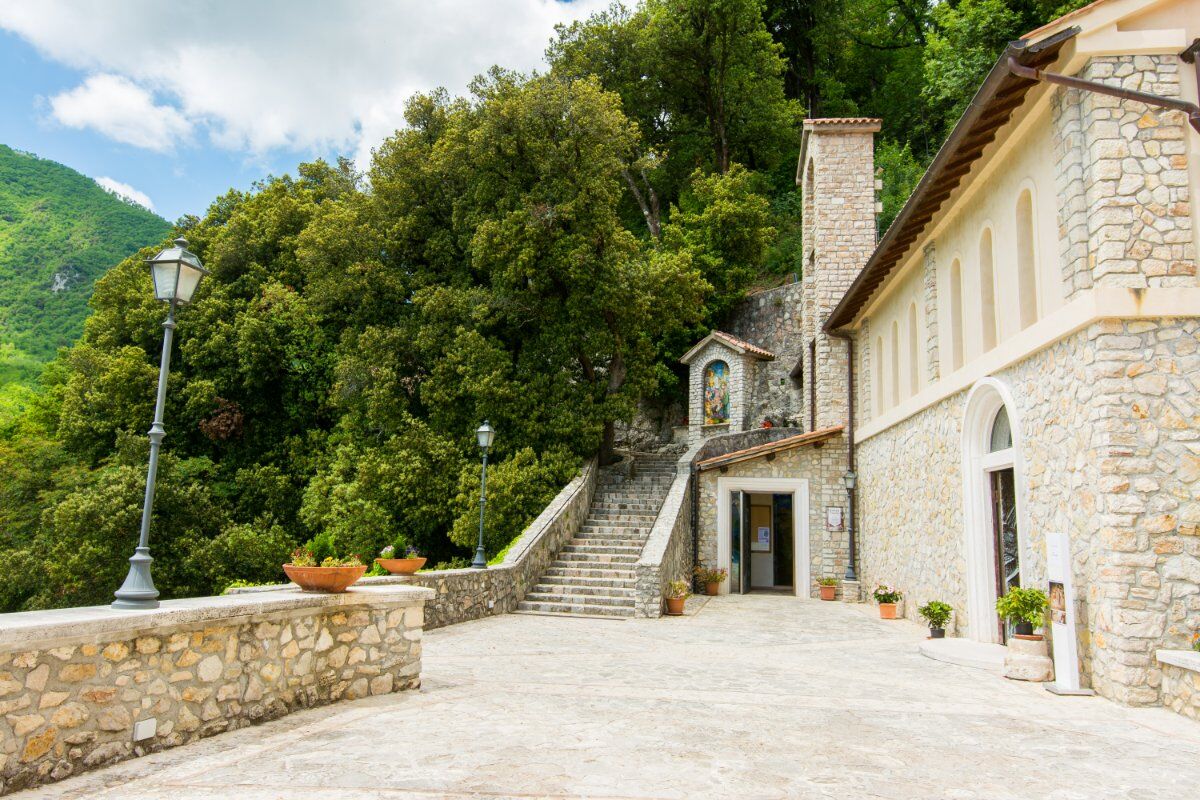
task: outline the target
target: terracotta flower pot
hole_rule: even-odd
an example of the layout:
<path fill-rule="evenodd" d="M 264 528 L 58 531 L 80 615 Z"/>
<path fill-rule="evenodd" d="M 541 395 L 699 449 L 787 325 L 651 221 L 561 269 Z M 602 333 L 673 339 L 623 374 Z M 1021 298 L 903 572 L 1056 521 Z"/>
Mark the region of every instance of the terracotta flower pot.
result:
<path fill-rule="evenodd" d="M 681 597 L 676 598 L 666 597 L 667 612 L 666 610 L 667 615 L 676 616 L 682 615 L 686 598 Z"/>
<path fill-rule="evenodd" d="M 416 557 L 414 558 L 394 558 L 390 559 L 380 558 L 376 558 L 374 561 L 391 574 L 406 575 L 410 575 L 415 573 L 425 565 L 427 559 L 423 557 Z"/>
<path fill-rule="evenodd" d="M 893 620 L 897 618 L 897 603 L 879 603 L 879 608 L 880 618 L 883 619 Z"/>
<path fill-rule="evenodd" d="M 337 593 L 343 592 L 366 572 L 367 566 L 315 567 L 302 567 L 284 563 L 283 568 L 288 577 L 303 590 L 316 592 Z"/>
<path fill-rule="evenodd" d="M 714 581 L 705 583 L 705 591 L 707 596 L 715 596 L 719 594 L 720 581 Z"/>
<path fill-rule="evenodd" d="M 836 585 L 828 586 L 830 585 L 820 585 L 819 587 L 820 599 L 824 601 L 831 601 L 835 600 L 837 587 Z"/>

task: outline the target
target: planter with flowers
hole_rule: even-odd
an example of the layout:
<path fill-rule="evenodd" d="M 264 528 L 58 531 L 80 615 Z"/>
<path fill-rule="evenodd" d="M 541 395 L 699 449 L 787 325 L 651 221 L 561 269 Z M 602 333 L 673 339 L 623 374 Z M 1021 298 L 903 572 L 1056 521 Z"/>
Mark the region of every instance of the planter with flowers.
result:
<path fill-rule="evenodd" d="M 311 548 L 306 546 L 293 551 L 290 563 L 284 564 L 283 568 L 287 576 L 304 591 L 331 593 L 343 592 L 366 573 L 367 567 L 356 554 L 344 557 L 328 556 L 318 561 Z"/>
<path fill-rule="evenodd" d="M 1049 604 L 1046 594 L 1038 589 L 1014 587 L 997 600 L 996 607 L 1000 616 L 1014 627 L 1014 634 L 1008 638 L 1004 667 L 1004 676 L 1011 679 L 1039 682 L 1053 680 L 1053 663 L 1049 655 L 1048 646 L 1042 635 L 1034 632 L 1036 628 L 1043 628 Z"/>
<path fill-rule="evenodd" d="M 665 597 L 667 608 L 666 615 L 677 616 L 682 615 L 687 598 L 691 596 L 690 586 L 688 581 L 682 579 L 678 580 L 674 580 L 669 583 Z"/>
<path fill-rule="evenodd" d="M 880 584 L 875 589 L 873 593 L 874 598 L 878 604 L 881 619 L 885 619 L 892 620 L 897 618 L 897 605 L 903 598 L 902 592 L 894 588 L 884 584 Z"/>
<path fill-rule="evenodd" d="M 838 579 L 834 577 L 822 577 L 817 580 L 819 588 L 820 599 L 824 601 L 832 601 L 836 599 L 836 594 L 839 583 Z"/>
<path fill-rule="evenodd" d="M 398 575 L 412 575 L 424 566 L 427 559 L 421 555 L 417 549 L 401 542 L 396 545 L 389 545 L 380 551 L 379 557 L 375 559 L 375 563 L 391 574 Z"/>
<path fill-rule="evenodd" d="M 719 592 L 720 584 L 728 578 L 728 570 L 723 568 L 719 569 L 714 569 L 698 566 L 694 571 L 700 583 L 705 586 L 705 594 L 709 596 L 716 596 Z"/>

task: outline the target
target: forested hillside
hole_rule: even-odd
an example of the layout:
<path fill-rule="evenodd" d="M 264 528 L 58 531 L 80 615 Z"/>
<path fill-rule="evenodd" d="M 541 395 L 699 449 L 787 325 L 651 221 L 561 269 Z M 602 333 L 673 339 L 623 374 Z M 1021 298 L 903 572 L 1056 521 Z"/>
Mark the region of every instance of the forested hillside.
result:
<path fill-rule="evenodd" d="M 521 76 L 498 67 L 475 81 L 465 99 L 434 90 L 410 100 L 405 127 L 379 146 L 365 176 L 346 161 L 304 163 L 293 177 L 269 178 L 249 192 L 229 192 L 180 229 L 213 273 L 179 318 L 152 541 L 157 584 L 167 597 L 218 591 L 233 579 L 274 580 L 292 547 L 318 533 L 365 557 L 399 536 L 439 562 L 469 555 L 478 513 L 478 456 L 472 431 L 486 417 L 498 431 L 489 481 L 488 552 L 503 549 L 589 455 L 611 458 L 615 421 L 630 418 L 639 401 L 673 401 L 680 392 L 679 354 L 720 320 L 754 283 L 799 270 L 799 205 L 792 178 L 804 114 L 878 114 L 886 120 L 879 151 L 891 216 L 1006 39 L 1048 17 L 1049 10 L 984 0 L 929 5 L 880 0 L 810 3 L 751 0 L 647 0 L 559 30 L 549 45 L 547 73 Z M 0 551 L 9 579 L 0 584 L 0 609 L 106 602 L 124 574 L 137 532 L 164 309 L 152 300 L 144 248 L 99 279 L 82 339 L 46 369 L 37 402 L 0 436 Z"/>
<path fill-rule="evenodd" d="M 0 145 L 0 343 L 5 349 L 0 356 L 8 365 L 23 361 L 31 365 L 52 359 L 58 348 L 73 343 L 80 335 L 94 281 L 131 253 L 162 238 L 171 226 L 159 217 L 102 189 L 94 180 L 60 164 Z M 10 376 L 0 375 L 1 382 Z"/>

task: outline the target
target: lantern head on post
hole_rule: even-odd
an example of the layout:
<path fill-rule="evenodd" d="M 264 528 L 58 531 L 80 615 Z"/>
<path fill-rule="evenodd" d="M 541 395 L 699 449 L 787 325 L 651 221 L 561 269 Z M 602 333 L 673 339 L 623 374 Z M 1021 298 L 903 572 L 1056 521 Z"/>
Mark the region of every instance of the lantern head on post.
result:
<path fill-rule="evenodd" d="M 495 435 L 495 431 L 486 420 L 476 431 L 478 445 L 482 450 L 487 451 L 491 446 Z"/>
<path fill-rule="evenodd" d="M 850 470 L 843 475 L 843 481 L 847 491 L 853 491 L 856 486 L 857 475 L 854 471 Z"/>
<path fill-rule="evenodd" d="M 151 268 L 156 299 L 173 304 L 189 304 L 202 279 L 209 272 L 202 265 L 200 259 L 188 249 L 188 242 L 181 237 L 174 240 L 172 247 L 168 247 L 147 261 Z"/>

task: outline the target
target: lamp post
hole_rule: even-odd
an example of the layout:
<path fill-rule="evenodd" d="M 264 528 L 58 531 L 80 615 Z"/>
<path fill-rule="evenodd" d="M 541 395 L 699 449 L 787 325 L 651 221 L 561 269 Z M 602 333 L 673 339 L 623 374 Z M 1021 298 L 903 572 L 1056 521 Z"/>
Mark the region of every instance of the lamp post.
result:
<path fill-rule="evenodd" d="M 849 470 L 843 475 L 843 480 L 847 493 L 847 526 L 849 550 L 849 557 L 844 579 L 848 581 L 858 581 L 855 564 L 857 552 L 856 537 L 855 491 L 857 476 L 854 470 Z"/>
<path fill-rule="evenodd" d="M 152 609 L 158 607 L 158 591 L 154 586 L 151 574 L 152 559 L 149 553 L 149 534 L 155 490 L 159 452 L 165 433 L 163 418 L 177 304 L 189 304 L 203 277 L 208 273 L 196 255 L 190 252 L 186 239 L 178 238 L 168 247 L 147 261 L 151 269 L 156 299 L 169 303 L 168 314 L 163 324 L 164 334 L 154 418 L 149 432 L 150 450 L 148 470 L 139 540 L 135 553 L 130 559 L 130 568 L 123 584 L 115 593 L 114 609 Z"/>
<path fill-rule="evenodd" d="M 486 420 L 476 431 L 477 441 L 482 453 L 481 489 L 480 506 L 480 518 L 478 543 L 475 556 L 471 566 L 477 569 L 487 569 L 484 542 L 484 527 L 486 496 L 486 474 L 488 451 L 494 439 L 495 431 Z"/>

